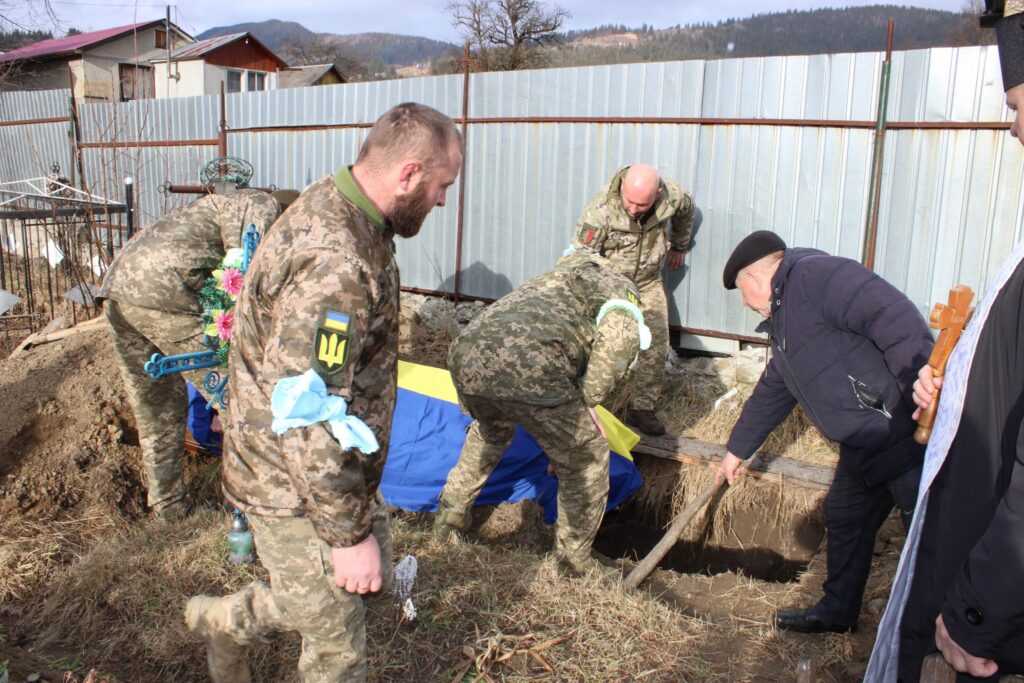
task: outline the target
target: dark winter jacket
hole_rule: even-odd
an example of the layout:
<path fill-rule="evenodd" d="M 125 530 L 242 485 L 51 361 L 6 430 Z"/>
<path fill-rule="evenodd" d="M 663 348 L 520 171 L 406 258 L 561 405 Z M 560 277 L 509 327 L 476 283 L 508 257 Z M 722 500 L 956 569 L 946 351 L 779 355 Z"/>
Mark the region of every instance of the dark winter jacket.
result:
<path fill-rule="evenodd" d="M 921 449 L 893 448 L 914 432 L 912 388 L 918 371 L 927 361 L 934 343 L 927 326 L 916 306 L 891 284 L 854 261 L 812 249 L 788 248 L 772 281 L 771 317 L 758 326 L 758 332 L 768 332 L 773 355 L 728 440 L 728 451 L 746 460 L 797 404 L 825 436 L 844 445 L 843 453 L 856 458 L 856 468 L 868 485 L 875 485 L 900 474 L 921 463 Z"/>

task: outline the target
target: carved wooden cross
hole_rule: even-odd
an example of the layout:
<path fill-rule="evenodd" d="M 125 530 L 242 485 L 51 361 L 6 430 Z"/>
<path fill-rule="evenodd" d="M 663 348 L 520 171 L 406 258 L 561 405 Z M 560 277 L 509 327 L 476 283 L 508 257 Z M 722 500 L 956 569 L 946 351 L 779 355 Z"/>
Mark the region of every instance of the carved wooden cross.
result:
<path fill-rule="evenodd" d="M 930 317 L 930 326 L 940 332 L 928 362 L 932 368 L 934 377 L 940 377 L 944 375 L 947 362 L 952 352 L 973 312 L 970 306 L 974 296 L 972 289 L 964 285 L 957 285 L 949 291 L 948 304 L 936 303 Z M 934 397 L 928 408 L 922 411 L 918 419 L 918 427 L 914 434 L 915 441 L 921 444 L 927 444 L 938 407 L 940 390 L 936 390 Z"/>

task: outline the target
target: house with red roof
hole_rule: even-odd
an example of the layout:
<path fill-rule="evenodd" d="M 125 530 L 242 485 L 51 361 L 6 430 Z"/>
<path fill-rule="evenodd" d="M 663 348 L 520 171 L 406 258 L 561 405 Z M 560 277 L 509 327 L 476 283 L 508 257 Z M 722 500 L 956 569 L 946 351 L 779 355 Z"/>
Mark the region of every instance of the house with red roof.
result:
<path fill-rule="evenodd" d="M 195 42 L 193 38 L 172 23 L 160 18 L 154 21 L 132 24 L 60 38 L 44 40 L 0 55 L 0 90 L 42 90 L 71 88 L 76 99 L 82 102 L 123 101 L 153 97 L 156 91 L 153 59 Z"/>
<path fill-rule="evenodd" d="M 243 32 L 216 37 L 184 45 L 170 53 L 168 70 L 168 55 L 160 55 L 152 59 L 155 76 L 155 94 L 158 98 L 217 94 L 223 82 L 227 93 L 272 90 L 279 88 L 278 75 L 288 68 L 288 64 L 249 32 Z"/>

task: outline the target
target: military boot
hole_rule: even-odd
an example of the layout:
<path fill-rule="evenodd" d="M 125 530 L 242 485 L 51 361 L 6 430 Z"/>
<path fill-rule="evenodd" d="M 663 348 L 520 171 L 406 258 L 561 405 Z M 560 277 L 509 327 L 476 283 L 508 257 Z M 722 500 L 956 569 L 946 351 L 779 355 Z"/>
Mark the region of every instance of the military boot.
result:
<path fill-rule="evenodd" d="M 191 508 L 186 499 L 182 498 L 169 503 L 159 504 L 153 509 L 153 514 L 160 524 L 171 524 L 180 521 L 190 514 Z"/>
<path fill-rule="evenodd" d="M 557 558 L 558 570 L 560 574 L 567 576 L 576 576 L 601 575 L 610 573 L 612 569 L 603 565 L 590 554 L 578 556 L 570 557 L 558 554 Z"/>
<path fill-rule="evenodd" d="M 202 595 L 189 598 L 185 611 L 185 622 L 190 632 L 199 636 L 205 641 L 207 648 L 207 660 L 210 677 L 213 683 L 250 683 L 251 675 L 243 647 L 236 643 L 227 630 L 230 618 L 227 610 L 219 598 Z"/>
<path fill-rule="evenodd" d="M 442 496 L 439 502 L 438 510 L 435 514 L 432 532 L 435 537 L 442 540 L 449 538 L 453 532 L 463 533 L 469 529 L 472 523 L 472 516 L 470 510 L 461 510 Z"/>
<path fill-rule="evenodd" d="M 662 422 L 658 418 L 653 410 L 634 410 L 632 409 L 628 411 L 626 422 L 630 425 L 634 426 L 645 434 L 653 436 L 660 436 L 665 434 L 665 428 Z"/>

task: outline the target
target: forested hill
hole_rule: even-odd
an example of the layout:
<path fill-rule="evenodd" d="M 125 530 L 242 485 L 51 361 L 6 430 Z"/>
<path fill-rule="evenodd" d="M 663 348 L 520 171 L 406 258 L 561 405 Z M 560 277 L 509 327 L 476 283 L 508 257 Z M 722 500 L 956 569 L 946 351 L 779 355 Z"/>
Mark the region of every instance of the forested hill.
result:
<path fill-rule="evenodd" d="M 418 36 L 410 36 L 382 33 L 364 33 L 348 34 L 316 33 L 295 22 L 275 20 L 269 20 L 264 22 L 239 24 L 212 28 L 198 35 L 200 40 L 233 33 L 250 32 L 268 47 L 276 52 L 291 46 L 306 44 L 315 41 L 325 41 L 336 44 L 351 58 L 363 62 L 378 61 L 385 64 L 401 65 L 425 62 L 457 49 L 456 45 Z"/>
<path fill-rule="evenodd" d="M 896 6 L 875 5 L 854 8 L 780 12 L 724 21 L 714 24 L 702 24 L 659 29 L 645 25 L 635 29 L 622 26 L 606 26 L 584 31 L 567 32 L 561 46 L 553 50 L 552 65 L 562 66 L 645 61 L 666 61 L 682 59 L 876 51 L 885 50 L 888 19 L 895 20 L 894 49 L 910 49 L 949 45 L 975 44 L 994 38 L 977 29 L 977 18 L 960 13 Z"/>

